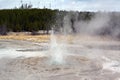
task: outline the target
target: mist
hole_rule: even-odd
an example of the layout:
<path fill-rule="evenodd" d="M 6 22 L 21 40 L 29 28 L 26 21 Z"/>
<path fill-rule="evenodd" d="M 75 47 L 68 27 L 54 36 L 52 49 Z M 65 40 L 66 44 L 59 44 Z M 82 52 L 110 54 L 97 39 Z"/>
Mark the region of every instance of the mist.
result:
<path fill-rule="evenodd" d="M 66 34 L 72 34 L 85 35 L 104 36 L 108 36 L 114 38 L 118 38 L 116 39 L 120 38 L 120 13 L 115 12 L 111 13 L 113 12 L 97 12 L 93 15 L 92 15 L 90 19 L 88 20 L 81 19 L 82 15 L 79 14 L 79 12 L 70 12 L 66 14 L 63 19 L 63 25 L 62 29 L 63 28 L 62 32 L 64 32 Z"/>

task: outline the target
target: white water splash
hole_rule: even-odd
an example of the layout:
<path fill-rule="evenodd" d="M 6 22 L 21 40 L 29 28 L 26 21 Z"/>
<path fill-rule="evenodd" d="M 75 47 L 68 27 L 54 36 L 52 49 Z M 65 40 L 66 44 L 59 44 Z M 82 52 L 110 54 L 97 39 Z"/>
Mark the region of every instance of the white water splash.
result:
<path fill-rule="evenodd" d="M 65 45 L 62 43 L 57 43 L 57 39 L 55 35 L 54 36 L 54 31 L 52 29 L 51 36 L 50 48 L 50 52 L 51 56 L 50 54 L 52 62 L 53 63 L 57 64 L 61 64 L 65 63 L 65 59 L 64 61 L 65 57 L 65 53 L 64 55 L 65 51 L 64 52 L 65 48 L 64 50 Z"/>

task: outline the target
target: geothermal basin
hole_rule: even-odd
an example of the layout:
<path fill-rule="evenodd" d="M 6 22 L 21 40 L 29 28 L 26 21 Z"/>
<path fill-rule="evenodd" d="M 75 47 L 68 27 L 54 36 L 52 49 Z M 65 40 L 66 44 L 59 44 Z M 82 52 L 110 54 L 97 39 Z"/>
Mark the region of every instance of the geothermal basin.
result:
<path fill-rule="evenodd" d="M 63 44 L 59 43 L 59 41 L 55 40 L 52 42 L 41 43 L 24 41 L 14 40 L 0 40 L 0 80 L 120 80 L 120 42 L 115 40 L 106 39 L 100 38 L 93 38 L 85 37 L 79 38 L 81 37 L 77 37 L 73 39 L 70 39 L 67 43 Z"/>

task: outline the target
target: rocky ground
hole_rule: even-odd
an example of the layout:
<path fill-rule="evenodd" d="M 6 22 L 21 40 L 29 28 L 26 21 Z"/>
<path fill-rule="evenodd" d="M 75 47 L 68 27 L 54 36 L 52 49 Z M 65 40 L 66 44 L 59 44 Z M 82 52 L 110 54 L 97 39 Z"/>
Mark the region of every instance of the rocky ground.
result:
<path fill-rule="evenodd" d="M 66 45 L 67 54 L 65 54 L 66 56 L 64 59 L 65 62 L 63 64 L 59 64 L 52 62 L 51 61 L 51 57 L 48 55 L 50 54 L 49 47 L 49 43 L 38 43 L 25 41 L 13 40 L 0 40 L 0 80 L 120 80 L 120 42 L 112 40 L 113 41 L 107 40 L 100 40 L 93 39 L 95 40 L 88 40 L 87 38 L 81 40 L 77 39 L 75 42 L 74 40 L 71 42 L 66 44 L 65 47 Z"/>

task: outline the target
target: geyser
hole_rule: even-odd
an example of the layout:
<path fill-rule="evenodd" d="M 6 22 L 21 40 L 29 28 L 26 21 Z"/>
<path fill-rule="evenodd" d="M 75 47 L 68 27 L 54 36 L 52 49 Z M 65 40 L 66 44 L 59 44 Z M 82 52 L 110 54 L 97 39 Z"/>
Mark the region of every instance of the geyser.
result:
<path fill-rule="evenodd" d="M 64 43 L 59 43 L 58 44 L 57 39 L 54 33 L 53 28 L 51 32 L 50 43 L 50 49 L 51 63 L 54 64 L 61 64 L 65 63 L 65 48 L 64 50 L 65 45 L 62 44 Z"/>

